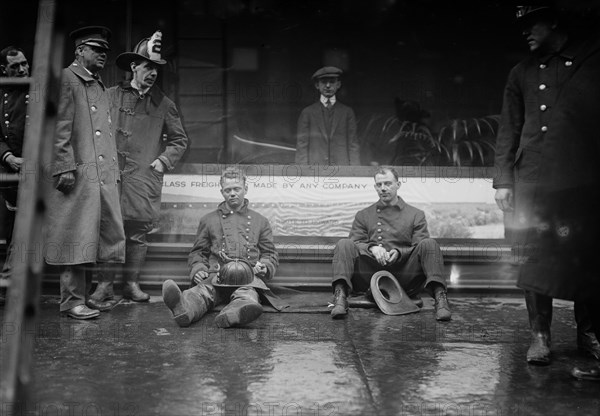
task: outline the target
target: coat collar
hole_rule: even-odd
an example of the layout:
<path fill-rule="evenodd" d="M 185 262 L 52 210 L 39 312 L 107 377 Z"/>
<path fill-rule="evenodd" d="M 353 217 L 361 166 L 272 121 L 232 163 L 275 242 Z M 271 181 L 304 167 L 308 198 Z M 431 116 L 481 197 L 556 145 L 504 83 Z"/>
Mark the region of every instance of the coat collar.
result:
<path fill-rule="evenodd" d="M 396 207 L 397 207 L 401 210 L 406 206 L 406 202 L 399 196 L 398 195 L 398 200 L 396 204 L 391 206 Z M 389 206 L 387 205 L 385 205 L 379 201 L 375 204 L 376 208 L 385 208 Z"/>
<path fill-rule="evenodd" d="M 539 62 L 542 63 L 547 64 L 550 59 L 554 57 L 560 57 L 567 61 L 573 61 L 582 51 L 583 47 L 582 43 L 574 42 L 570 39 L 568 39 L 563 47 L 559 51 L 542 54 L 541 53 L 538 57 Z"/>
<path fill-rule="evenodd" d="M 97 81 L 104 89 L 104 85 L 99 75 L 98 74 L 96 79 L 90 72 L 83 67 L 77 62 L 75 61 L 68 67 L 71 71 L 85 82 L 92 82 Z"/>
<path fill-rule="evenodd" d="M 217 209 L 221 214 L 226 215 L 230 215 L 232 212 L 228 209 L 225 200 L 218 205 Z M 245 198 L 242 206 L 238 212 L 242 215 L 246 215 L 248 211 L 249 200 Z"/>
<path fill-rule="evenodd" d="M 154 86 L 148 90 L 148 92 L 144 95 L 149 96 L 154 105 L 159 106 L 164 96 L 164 94 L 158 87 Z M 118 85 L 122 90 L 131 92 L 136 95 L 139 94 L 137 90 L 131 86 L 130 81 L 121 81 Z"/>

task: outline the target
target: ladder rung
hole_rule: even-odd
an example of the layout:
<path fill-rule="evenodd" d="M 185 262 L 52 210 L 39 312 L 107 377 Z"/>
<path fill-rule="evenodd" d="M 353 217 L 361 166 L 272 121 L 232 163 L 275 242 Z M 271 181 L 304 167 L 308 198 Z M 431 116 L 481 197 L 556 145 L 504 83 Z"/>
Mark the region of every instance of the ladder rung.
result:
<path fill-rule="evenodd" d="M 32 84 L 34 78 L 30 77 L 0 77 L 0 86 L 21 86 L 28 85 Z"/>

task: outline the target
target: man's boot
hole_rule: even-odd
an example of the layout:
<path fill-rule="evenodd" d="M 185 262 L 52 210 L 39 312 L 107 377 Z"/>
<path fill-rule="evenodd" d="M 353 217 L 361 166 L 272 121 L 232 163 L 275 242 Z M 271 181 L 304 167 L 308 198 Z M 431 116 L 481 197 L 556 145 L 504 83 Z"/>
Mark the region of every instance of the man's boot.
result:
<path fill-rule="evenodd" d="M 527 363 L 537 365 L 546 365 L 550 364 L 551 358 L 550 345 L 551 347 L 551 335 L 550 331 L 552 316 L 552 298 L 544 295 L 529 291 L 525 291 L 525 297 L 529 318 L 532 338 L 530 346 L 527 352 Z"/>
<path fill-rule="evenodd" d="M 451 312 L 448 300 L 447 299 L 447 293 L 445 287 L 440 284 L 435 286 L 433 291 L 434 303 L 435 316 L 437 321 L 451 321 Z"/>
<path fill-rule="evenodd" d="M 347 297 L 348 293 L 348 285 L 344 282 L 336 282 L 334 286 L 333 304 L 334 306 L 331 312 L 332 319 L 341 319 L 345 317 L 348 313 L 348 302 Z"/>
<path fill-rule="evenodd" d="M 147 246 L 137 245 L 128 245 L 126 248 L 126 259 L 123 272 L 123 278 L 124 282 L 123 291 L 123 298 L 132 300 L 136 302 L 146 302 L 150 299 L 149 295 L 141 290 L 138 282 L 141 269 L 145 261 L 147 249 Z"/>
<path fill-rule="evenodd" d="M 238 327 L 243 326 L 257 319 L 263 313 L 263 309 L 260 303 L 258 294 L 254 288 L 250 287 L 240 287 L 232 294 L 230 303 L 224 307 L 215 319 L 216 325 L 221 328 Z"/>
<path fill-rule="evenodd" d="M 187 327 L 192 323 L 198 320 L 214 306 L 215 292 L 212 286 L 202 284 L 193 287 L 182 292 L 174 281 L 170 279 L 164 282 L 162 288 L 163 301 L 173 314 L 173 318 L 180 327 Z"/>
<path fill-rule="evenodd" d="M 588 309 L 584 302 L 578 301 L 574 301 L 574 312 L 577 325 L 577 344 L 579 351 L 597 360 L 600 360 L 600 344 L 597 339 L 589 313 Z"/>
<path fill-rule="evenodd" d="M 113 308 L 118 303 L 114 298 L 113 284 L 115 275 L 115 265 L 102 263 L 97 266 L 97 280 L 98 282 L 94 292 L 89 297 L 88 302 L 93 306 L 87 305 L 103 311 L 107 311 Z M 98 305 L 107 304 L 109 308 L 98 308 Z"/>

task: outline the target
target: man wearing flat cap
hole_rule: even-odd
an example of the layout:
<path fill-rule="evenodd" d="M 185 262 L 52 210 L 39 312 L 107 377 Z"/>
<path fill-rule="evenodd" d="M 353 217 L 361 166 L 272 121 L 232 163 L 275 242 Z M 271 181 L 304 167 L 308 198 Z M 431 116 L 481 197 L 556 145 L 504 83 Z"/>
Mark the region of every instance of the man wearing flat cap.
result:
<path fill-rule="evenodd" d="M 117 66 L 121 69 L 132 73 L 132 79 L 109 89 L 113 127 L 122 170 L 121 195 L 120 199 L 126 239 L 125 266 L 123 272 L 123 297 L 137 302 L 149 301 L 149 295 L 141 290 L 138 282 L 141 268 L 145 261 L 147 250 L 147 236 L 159 219 L 163 178 L 164 172 L 173 170 L 187 148 L 188 140 L 175 104 L 155 85 L 160 67 L 167 62 L 161 57 L 162 33 L 158 30 L 149 38 L 144 39 L 137 44 L 133 52 L 126 52 L 119 55 L 116 60 Z M 99 302 L 106 301 L 114 303 L 113 283 L 116 270 L 109 265 L 98 272 L 98 284 L 91 298 Z"/>
<path fill-rule="evenodd" d="M 190 288 L 182 292 L 173 280 L 168 280 L 163 283 L 163 299 L 179 326 L 186 327 L 200 319 L 217 304 L 227 303 L 215 319 L 217 326 L 223 328 L 243 326 L 257 319 L 263 312 L 259 296 L 261 292 L 273 307 L 272 296 L 265 282 L 273 278 L 278 264 L 278 257 L 273 240 L 272 230 L 268 220 L 257 212 L 249 208 L 249 201 L 245 197 L 248 188 L 244 172 L 232 167 L 224 170 L 220 178 L 221 192 L 224 200 L 217 208 L 200 219 L 196 238 L 188 259 L 192 284 Z"/>
<path fill-rule="evenodd" d="M 111 307 L 107 303 L 86 299 L 93 269 L 97 263 L 123 263 L 125 239 L 119 199 L 119 171 L 115 139 L 112 133 L 108 94 L 98 74 L 106 62 L 111 32 L 106 27 L 92 26 L 73 31 L 69 36 L 75 41 L 75 61 L 63 71 L 58 109 L 54 149 L 54 159 L 47 176 L 53 178 L 54 188 L 49 192 L 44 251 L 46 263 L 60 267 L 60 311 L 75 319 L 87 319 L 97 317 L 100 311 Z"/>
<path fill-rule="evenodd" d="M 297 134 L 296 156 L 295 160 L 297 164 L 322 165 L 360 165 L 360 154 L 355 115 L 351 108 L 339 102 L 335 96 L 341 85 L 341 78 L 343 71 L 337 67 L 327 66 L 316 71 L 312 77 L 315 87 L 320 93 L 319 101 L 303 109 L 298 121 Z"/>
<path fill-rule="evenodd" d="M 600 286 L 597 264 L 600 223 L 598 218 L 600 179 L 600 136 L 596 122 L 600 111 L 600 39 L 597 18 L 593 21 L 584 16 L 571 16 L 547 3 L 517 7 L 517 22 L 531 54 L 511 69 L 505 88 L 500 126 L 497 137 L 495 166 L 497 174 L 493 183 L 496 193 L 495 198 L 499 208 L 513 215 L 512 238 L 521 264 L 516 285 L 524 291 L 531 332 L 531 341 L 526 355 L 527 363 L 535 365 L 548 365 L 551 361 L 551 327 L 553 298 L 573 300 L 579 351 L 600 361 L 598 290 Z M 576 377 L 600 380 L 600 372 L 594 369 L 590 372 L 577 370 Z"/>

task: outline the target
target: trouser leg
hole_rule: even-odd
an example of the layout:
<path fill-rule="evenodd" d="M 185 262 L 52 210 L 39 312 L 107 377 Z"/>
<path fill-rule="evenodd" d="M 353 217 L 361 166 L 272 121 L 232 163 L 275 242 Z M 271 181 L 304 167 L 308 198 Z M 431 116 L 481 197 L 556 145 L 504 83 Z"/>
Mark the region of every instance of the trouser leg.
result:
<path fill-rule="evenodd" d="M 332 285 L 335 288 L 336 283 L 345 283 L 350 290 L 353 288 L 352 279 L 355 269 L 356 262 L 359 256 L 359 252 L 354 242 L 348 238 L 343 238 L 338 241 L 334 250 L 333 262 L 332 263 L 333 272 Z"/>
<path fill-rule="evenodd" d="M 84 265 L 70 265 L 68 266 L 60 266 L 60 291 L 61 295 L 60 304 L 60 311 L 62 312 L 73 308 L 76 306 L 85 304 L 87 289 L 91 283 L 91 274 L 88 268 Z"/>
<path fill-rule="evenodd" d="M 409 296 L 416 295 L 425 288 L 429 289 L 432 296 L 434 295 L 433 287 L 438 286 L 445 290 L 446 284 L 442 253 L 438 243 L 434 239 L 429 238 L 421 240 L 407 256 L 405 260 L 401 258 L 398 266 L 394 267 L 392 272 L 397 278 L 400 284 Z"/>
<path fill-rule="evenodd" d="M 531 343 L 527 353 L 527 361 L 532 364 L 542 365 L 546 365 L 550 363 L 550 356 L 551 334 L 550 330 L 552 317 L 552 298 L 548 296 L 543 295 L 530 291 L 525 291 L 525 297 L 532 337 Z"/>
<path fill-rule="evenodd" d="M 93 293 L 89 298 L 97 301 L 114 300 L 114 290 L 113 285 L 117 269 L 120 265 L 109 263 L 99 263 L 96 267 L 96 271 L 97 285 Z"/>
<path fill-rule="evenodd" d="M 259 295 L 255 288 L 247 286 L 237 288 L 230 297 L 230 302 L 225 306 L 215 319 L 217 326 L 223 328 L 227 328 L 237 326 L 243 326 L 257 319 L 262 314 L 263 309 L 259 301 Z"/>
<path fill-rule="evenodd" d="M 163 283 L 162 293 L 164 302 L 171 311 L 174 319 L 179 326 L 186 327 L 199 320 L 209 311 L 214 307 L 216 295 L 214 287 L 206 284 L 200 284 L 192 287 L 182 292 L 174 281 L 170 279 Z"/>
<path fill-rule="evenodd" d="M 578 349 L 585 354 L 590 356 L 596 360 L 600 360 L 600 344 L 598 341 L 597 334 L 600 327 L 594 324 L 594 320 L 598 313 L 597 308 L 592 302 L 588 301 L 576 300 L 574 303 L 574 313 L 577 326 L 577 341 Z"/>

